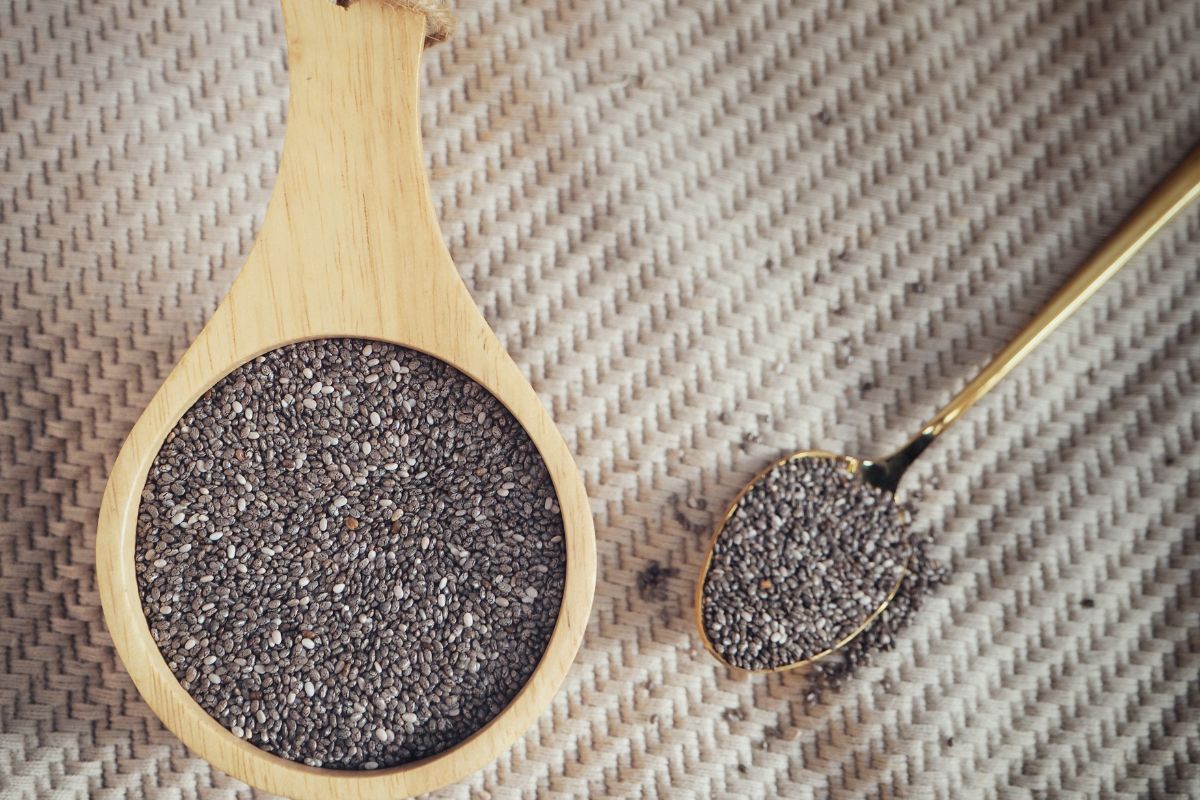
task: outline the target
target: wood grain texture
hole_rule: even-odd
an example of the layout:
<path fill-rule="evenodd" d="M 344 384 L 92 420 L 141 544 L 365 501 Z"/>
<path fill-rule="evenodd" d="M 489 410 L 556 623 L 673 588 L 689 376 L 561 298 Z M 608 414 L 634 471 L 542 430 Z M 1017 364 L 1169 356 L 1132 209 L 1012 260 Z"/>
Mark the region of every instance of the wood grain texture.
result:
<path fill-rule="evenodd" d="M 294 798 L 378 798 L 417 794 L 455 781 L 490 762 L 530 726 L 561 684 L 578 649 L 589 614 L 595 583 L 594 529 L 584 486 L 568 449 L 533 390 L 483 319 L 451 262 L 434 217 L 420 146 L 418 111 L 418 69 L 426 23 L 420 15 L 379 0 L 363 0 L 346 9 L 313 0 L 284 0 L 291 88 L 288 125 L 279 175 L 266 217 L 246 263 L 227 296 L 135 424 L 114 465 L 102 502 L 97 539 L 97 574 L 106 621 L 119 654 L 145 701 L 183 742 L 219 768 L 258 787 Z M 446 361 L 490 390 L 524 426 L 546 462 L 562 509 L 567 549 L 566 586 L 557 625 L 543 659 L 527 685 L 504 712 L 468 740 L 438 756 L 401 767 L 368 772 L 323 770 L 281 759 L 235 737 L 202 710 L 175 679 L 152 638 L 141 608 L 134 567 L 137 510 L 146 474 L 164 438 L 196 399 L 223 376 L 257 355 L 287 343 L 322 337 L 370 337 L 417 349 Z"/>

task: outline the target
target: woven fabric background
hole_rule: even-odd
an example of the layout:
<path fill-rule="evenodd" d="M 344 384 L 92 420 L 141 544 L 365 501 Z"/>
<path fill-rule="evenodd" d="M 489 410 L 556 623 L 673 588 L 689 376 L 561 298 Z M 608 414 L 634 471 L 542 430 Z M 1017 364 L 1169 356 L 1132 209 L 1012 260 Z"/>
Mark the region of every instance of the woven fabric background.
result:
<path fill-rule="evenodd" d="M 458 37 L 426 54 L 423 110 L 432 183 L 449 246 L 481 308 L 551 409 L 583 469 L 596 513 L 600 567 L 595 607 L 582 653 L 554 704 L 507 756 L 439 798 L 1195 797 L 1200 794 L 1200 207 L 1187 213 L 924 457 L 906 483 L 953 574 L 897 645 L 838 692 L 811 699 L 804 677 L 734 680 L 698 649 L 690 599 L 713 514 L 767 459 L 805 445 L 870 455 L 898 445 L 1031 315 L 1083 257 L 1200 136 L 1200 4 L 1195 0 L 860 0 L 471 0 L 461 5 Z M 107 470 L 138 413 L 230 285 L 265 209 L 281 147 L 287 88 L 280 16 L 272 0 L 7 0 L 0 20 L 0 798 L 245 798 L 255 793 L 188 753 L 147 710 L 114 655 L 95 592 L 94 525 Z M 677 569 L 665 600 L 641 598 L 636 577 L 653 561 Z"/>

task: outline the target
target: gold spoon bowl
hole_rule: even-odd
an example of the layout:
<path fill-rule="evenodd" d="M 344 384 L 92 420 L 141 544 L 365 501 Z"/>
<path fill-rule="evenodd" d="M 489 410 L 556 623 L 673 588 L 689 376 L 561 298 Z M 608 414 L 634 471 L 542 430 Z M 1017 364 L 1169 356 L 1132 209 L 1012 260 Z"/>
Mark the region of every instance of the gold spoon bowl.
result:
<path fill-rule="evenodd" d="M 860 474 L 863 463 L 860 459 L 824 451 L 809 450 L 795 452 L 781 458 L 767 466 L 751 479 L 732 500 L 719 521 L 711 537 L 699 580 L 696 587 L 695 608 L 697 627 L 706 650 L 729 668 L 748 673 L 760 673 L 783 672 L 798 669 L 828 656 L 852 641 L 870 626 L 888 607 L 900 589 L 907 570 L 903 565 L 897 572 L 895 582 L 876 608 L 855 627 L 832 642 L 829 646 L 807 658 L 775 668 L 750 669 L 731 663 L 714 643 L 704 622 L 704 590 L 718 543 L 727 525 L 749 493 L 773 472 L 782 467 L 798 460 L 808 459 L 838 462 L 847 473 L 854 475 Z"/>

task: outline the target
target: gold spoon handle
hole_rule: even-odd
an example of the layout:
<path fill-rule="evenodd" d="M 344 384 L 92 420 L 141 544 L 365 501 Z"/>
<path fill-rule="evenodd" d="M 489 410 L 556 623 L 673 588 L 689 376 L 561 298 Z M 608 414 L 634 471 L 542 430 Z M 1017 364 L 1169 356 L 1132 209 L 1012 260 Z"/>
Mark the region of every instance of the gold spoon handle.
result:
<path fill-rule="evenodd" d="M 928 445 L 1014 369 L 1023 359 L 1121 269 L 1151 239 L 1190 203 L 1200 197 L 1200 146 L 1188 154 L 1100 247 L 1091 254 L 1034 318 L 948 403 L 924 426 L 919 434 L 895 454 L 880 462 L 864 462 L 863 475 L 867 482 L 893 492 L 905 470 Z"/>

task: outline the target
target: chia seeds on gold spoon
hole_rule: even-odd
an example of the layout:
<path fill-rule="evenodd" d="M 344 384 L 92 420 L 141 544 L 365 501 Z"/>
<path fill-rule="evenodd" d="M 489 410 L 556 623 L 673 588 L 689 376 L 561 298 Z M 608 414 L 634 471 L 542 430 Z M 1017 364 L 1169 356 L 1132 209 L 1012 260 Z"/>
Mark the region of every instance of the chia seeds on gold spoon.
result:
<path fill-rule="evenodd" d="M 736 503 L 713 550 L 703 589 L 703 624 L 713 648 L 731 665 L 750 670 L 770 669 L 779 665 L 811 660 L 852 635 L 896 589 L 913 552 L 907 511 L 896 504 L 891 495 L 864 483 L 837 458 L 806 457 L 789 459 L 771 469 Z"/>

